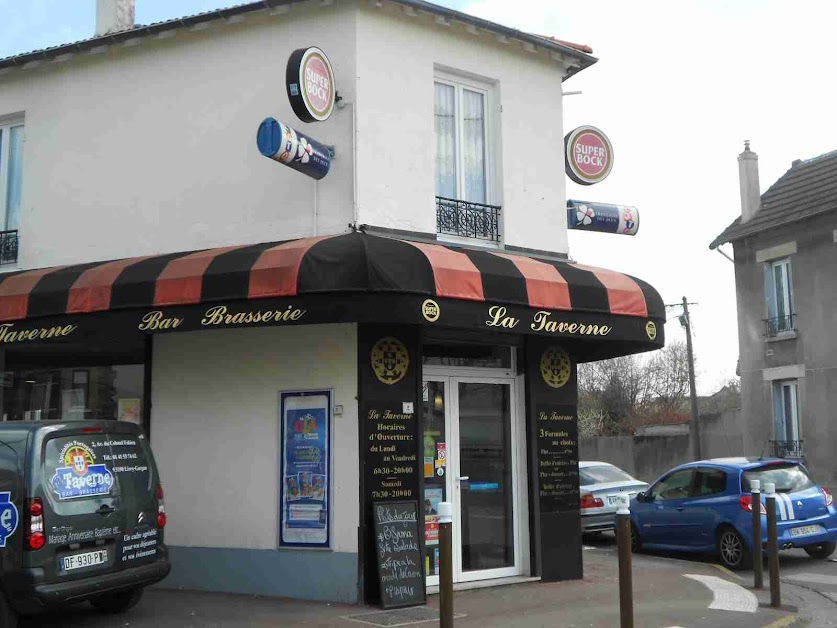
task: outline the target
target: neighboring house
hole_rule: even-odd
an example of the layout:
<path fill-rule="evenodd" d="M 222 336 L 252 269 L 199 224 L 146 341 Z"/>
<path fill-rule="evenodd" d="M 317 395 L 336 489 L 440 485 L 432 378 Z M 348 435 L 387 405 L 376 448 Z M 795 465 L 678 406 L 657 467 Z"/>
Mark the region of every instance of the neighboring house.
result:
<path fill-rule="evenodd" d="M 589 48 L 528 34 L 418 0 L 264 0 L 147 26 L 134 26 L 130 0 L 99 0 L 100 20 L 92 39 L 0 60 L 0 165 L 3 231 L 0 247 L 0 348 L 3 419 L 121 419 L 142 422 L 152 441 L 165 489 L 172 570 L 167 586 L 355 602 L 379 598 L 372 503 L 403 500 L 432 505 L 447 498 L 456 512 L 454 577 L 457 582 L 537 575 L 546 581 L 581 577 L 575 376 L 577 363 L 662 347 L 665 311 L 657 291 L 640 279 L 568 262 L 562 81 L 596 62 Z M 285 91 L 286 63 L 295 49 L 320 46 L 331 60 L 338 99 L 328 120 L 305 124 L 294 114 Z M 328 176 L 316 181 L 259 154 L 256 130 L 269 115 L 334 148 Z M 438 521 L 418 520 L 427 585 L 438 585 Z"/>
<path fill-rule="evenodd" d="M 742 214 L 709 245 L 713 249 L 730 242 L 734 250 L 740 352 L 741 416 L 746 453 L 805 459 L 822 483 L 837 483 L 837 465 L 832 447 L 837 440 L 837 422 L 832 414 L 837 403 L 837 338 L 833 332 L 834 313 L 837 309 L 837 151 L 806 160 L 795 160 L 790 169 L 763 194 L 759 195 L 757 156 L 745 142 L 745 151 L 738 157 L 741 183 Z"/>

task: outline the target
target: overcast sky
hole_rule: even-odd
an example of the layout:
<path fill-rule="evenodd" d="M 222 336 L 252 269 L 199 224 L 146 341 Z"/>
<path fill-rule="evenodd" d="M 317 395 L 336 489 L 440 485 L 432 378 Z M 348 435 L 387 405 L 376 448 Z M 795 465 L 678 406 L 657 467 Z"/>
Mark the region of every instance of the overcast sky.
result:
<path fill-rule="evenodd" d="M 564 121 L 567 130 L 583 124 L 596 125 L 609 135 L 615 150 L 615 166 L 607 181 L 587 188 L 568 182 L 568 198 L 633 205 L 640 209 L 640 230 L 636 237 L 570 232 L 571 256 L 580 261 L 624 271 L 647 280 L 661 292 L 666 303 L 679 302 L 684 295 L 697 304 L 692 308 L 699 392 L 711 393 L 734 375 L 738 353 L 733 265 L 707 246 L 740 212 L 736 158 L 747 138 L 759 155 L 762 192 L 788 169 L 793 159 L 813 157 L 837 148 L 837 117 L 834 113 L 834 25 L 837 18 L 837 1 L 683 0 L 598 0 L 594 2 L 553 0 L 441 0 L 441 4 L 520 29 L 591 45 L 600 62 L 564 83 L 566 92 L 582 90 L 583 94 L 565 98 Z M 95 0 L 0 0 L 0 57 L 85 38 L 92 35 Z M 217 0 L 137 0 L 137 22 L 144 24 L 236 4 Z M 683 337 L 673 309 L 666 330 L 668 339 Z"/>

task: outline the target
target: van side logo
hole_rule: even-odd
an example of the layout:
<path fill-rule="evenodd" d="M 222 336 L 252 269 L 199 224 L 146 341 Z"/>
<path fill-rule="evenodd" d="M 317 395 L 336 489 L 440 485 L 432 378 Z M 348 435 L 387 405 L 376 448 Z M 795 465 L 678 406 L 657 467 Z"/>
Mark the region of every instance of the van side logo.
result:
<path fill-rule="evenodd" d="M 11 500 L 10 492 L 0 492 L 0 548 L 5 547 L 7 539 L 16 531 L 19 519 L 18 511 L 15 505 Z"/>
<path fill-rule="evenodd" d="M 60 460 L 64 466 L 57 468 L 55 473 L 50 482 L 53 489 L 61 500 L 93 496 L 107 495 L 113 486 L 114 476 L 104 463 L 95 464 L 95 455 L 87 445 L 76 441 L 72 441 L 64 446 L 60 453 Z"/>

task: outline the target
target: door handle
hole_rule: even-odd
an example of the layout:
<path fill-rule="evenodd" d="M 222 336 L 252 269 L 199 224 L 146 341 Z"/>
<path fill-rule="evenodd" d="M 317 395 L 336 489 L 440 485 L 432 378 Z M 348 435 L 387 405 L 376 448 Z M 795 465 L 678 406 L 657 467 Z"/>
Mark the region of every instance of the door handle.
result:
<path fill-rule="evenodd" d="M 467 481 L 471 478 L 468 476 L 462 476 L 457 478 L 457 480 L 461 482 L 462 481 Z"/>

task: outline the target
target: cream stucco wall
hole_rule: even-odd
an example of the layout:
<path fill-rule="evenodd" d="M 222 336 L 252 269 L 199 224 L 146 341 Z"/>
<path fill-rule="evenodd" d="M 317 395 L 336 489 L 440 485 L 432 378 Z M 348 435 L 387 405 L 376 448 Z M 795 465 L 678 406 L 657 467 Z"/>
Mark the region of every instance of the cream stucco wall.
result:
<path fill-rule="evenodd" d="M 345 231 L 352 218 L 352 111 L 337 109 L 328 121 L 314 125 L 300 122 L 290 108 L 284 86 L 286 60 L 294 49 L 319 44 L 328 49 L 342 97 L 353 100 L 355 32 L 352 5 L 307 3 L 293 6 L 285 15 L 271 15 L 266 11 L 242 17 L 241 23 L 212 22 L 205 30 L 181 29 L 164 39 L 149 37 L 135 40 L 133 46 L 110 46 L 98 54 L 83 53 L 61 62 L 50 61 L 31 69 L 13 70 L 0 76 L 0 115 L 25 114 L 25 136 L 21 222 L 21 267 L 26 268 L 278 240 Z M 311 134 L 316 139 L 340 147 L 330 174 L 319 183 L 259 154 L 255 141 L 258 124 L 269 115 Z"/>
<path fill-rule="evenodd" d="M 277 516 L 279 493 L 279 392 L 287 390 L 334 389 L 334 404 L 343 406 L 343 415 L 333 417 L 332 520 L 332 548 L 338 552 L 357 553 L 358 499 L 357 341 L 355 325 L 317 325 L 182 333 L 154 337 L 151 440 L 166 494 L 168 519 L 166 542 L 174 546 L 272 549 L 277 546 Z"/>
<path fill-rule="evenodd" d="M 462 24 L 439 25 L 430 15 L 405 16 L 400 7 L 363 5 L 357 17 L 357 120 L 358 215 L 360 223 L 424 232 L 435 232 L 435 183 L 434 72 L 445 71 L 490 84 L 492 92 L 489 110 L 489 135 L 492 141 L 495 178 L 491 202 L 502 206 L 502 235 L 506 245 L 566 253 L 568 249 L 566 227 L 566 197 L 563 150 L 562 65 L 544 51 L 526 52 L 519 43 L 498 43 L 494 36 L 481 30 L 472 35 Z"/>

